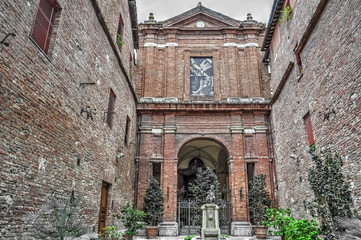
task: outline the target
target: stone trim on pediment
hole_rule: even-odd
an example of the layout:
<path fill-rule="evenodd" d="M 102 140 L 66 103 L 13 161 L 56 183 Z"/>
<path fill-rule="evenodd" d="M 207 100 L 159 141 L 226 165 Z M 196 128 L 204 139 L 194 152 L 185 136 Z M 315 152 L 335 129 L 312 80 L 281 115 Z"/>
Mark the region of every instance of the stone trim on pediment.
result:
<path fill-rule="evenodd" d="M 166 20 L 162 22 L 163 27 L 178 26 L 185 26 L 192 22 L 194 22 L 198 20 L 215 24 L 215 27 L 238 27 L 241 25 L 242 21 L 237 20 L 205 7 L 201 4 L 198 4 L 198 6 L 190 10 L 171 18 Z"/>

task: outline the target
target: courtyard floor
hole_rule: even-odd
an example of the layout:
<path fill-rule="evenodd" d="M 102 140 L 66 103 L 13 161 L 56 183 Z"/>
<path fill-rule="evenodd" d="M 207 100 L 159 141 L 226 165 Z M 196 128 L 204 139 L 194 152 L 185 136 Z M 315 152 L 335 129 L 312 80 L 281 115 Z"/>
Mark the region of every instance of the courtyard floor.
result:
<path fill-rule="evenodd" d="M 229 236 L 229 237 L 225 239 L 234 240 L 258 240 L 255 236 L 249 237 L 237 237 Z M 164 240 L 185 240 L 183 239 L 187 236 L 185 235 L 186 236 L 182 236 L 166 237 L 159 237 L 159 236 L 155 239 Z M 148 239 L 144 236 L 137 236 L 132 238 L 134 239 L 132 240 L 144 240 Z M 267 239 L 280 240 L 281 238 L 282 237 L 276 236 L 268 236 Z M 200 239 L 200 237 L 196 237 L 198 238 L 193 238 L 193 240 L 196 239 Z"/>

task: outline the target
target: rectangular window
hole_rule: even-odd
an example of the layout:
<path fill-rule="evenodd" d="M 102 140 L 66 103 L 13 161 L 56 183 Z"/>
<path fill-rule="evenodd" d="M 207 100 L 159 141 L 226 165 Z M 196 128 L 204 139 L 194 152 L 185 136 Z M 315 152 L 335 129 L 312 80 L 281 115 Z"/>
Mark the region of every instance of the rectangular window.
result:
<path fill-rule="evenodd" d="M 303 71 L 301 56 L 300 52 L 296 50 L 298 49 L 297 48 L 298 44 L 297 43 L 294 49 L 295 57 L 296 57 L 296 61 L 298 68 L 298 75 L 301 75 Z"/>
<path fill-rule="evenodd" d="M 193 96 L 212 96 L 214 95 L 213 76 L 213 58 L 211 57 L 191 57 L 190 60 L 190 95 Z"/>
<path fill-rule="evenodd" d="M 119 21 L 117 35 L 117 39 L 116 39 L 119 49 L 121 50 L 122 47 L 124 43 L 123 39 L 123 35 L 124 23 L 122 19 L 121 14 L 119 17 Z"/>
<path fill-rule="evenodd" d="M 128 146 L 129 136 L 130 120 L 131 119 L 127 116 L 126 124 L 125 129 L 124 143 L 127 147 Z"/>
<path fill-rule="evenodd" d="M 35 17 L 30 36 L 33 41 L 47 54 L 49 50 L 49 45 L 51 36 L 54 30 L 54 23 L 55 19 L 60 13 L 60 7 L 54 4 L 54 2 L 50 0 L 40 0 L 37 12 Z"/>
<path fill-rule="evenodd" d="M 153 176 L 160 184 L 161 176 L 161 163 L 152 163 L 152 168 L 153 166 L 152 173 L 153 171 Z"/>
<path fill-rule="evenodd" d="M 115 104 L 116 96 L 113 91 L 114 90 L 110 89 L 109 99 L 107 115 L 107 122 L 111 128 L 113 120 L 113 115 L 115 114 L 114 110 Z"/>
<path fill-rule="evenodd" d="M 315 144 L 313 133 L 311 119 L 309 111 L 304 117 L 304 121 L 306 126 L 308 136 L 309 146 L 313 146 L 311 145 Z"/>

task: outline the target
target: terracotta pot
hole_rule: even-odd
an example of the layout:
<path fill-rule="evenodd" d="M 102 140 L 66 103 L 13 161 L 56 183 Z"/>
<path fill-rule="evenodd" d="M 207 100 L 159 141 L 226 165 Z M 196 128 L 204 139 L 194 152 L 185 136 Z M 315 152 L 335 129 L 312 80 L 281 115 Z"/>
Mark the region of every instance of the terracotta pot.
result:
<path fill-rule="evenodd" d="M 156 226 L 146 226 L 146 233 L 147 239 L 152 239 L 156 238 L 156 237 L 158 233 L 158 227 Z"/>
<path fill-rule="evenodd" d="M 262 239 L 266 239 L 268 230 L 268 227 L 260 226 L 253 226 L 254 231 L 256 236 L 258 237 L 256 238 Z"/>

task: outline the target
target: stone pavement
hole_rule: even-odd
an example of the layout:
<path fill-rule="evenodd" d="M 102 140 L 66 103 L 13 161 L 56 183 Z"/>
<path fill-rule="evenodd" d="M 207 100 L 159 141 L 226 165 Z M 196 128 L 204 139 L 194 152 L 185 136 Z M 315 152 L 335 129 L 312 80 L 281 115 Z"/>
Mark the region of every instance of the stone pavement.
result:
<path fill-rule="evenodd" d="M 250 237 L 236 237 L 230 236 L 225 240 L 256 240 L 258 239 L 254 236 Z M 184 237 L 186 237 L 186 234 L 185 236 L 181 236 L 167 237 L 159 237 L 159 236 L 155 239 L 164 240 L 184 240 Z M 134 239 L 132 240 L 144 240 L 148 239 L 144 236 L 137 236 L 132 238 Z M 282 238 L 278 236 L 268 236 L 267 239 L 278 240 L 279 240 Z M 200 237 L 196 237 L 191 240 L 196 240 L 200 239 Z"/>

